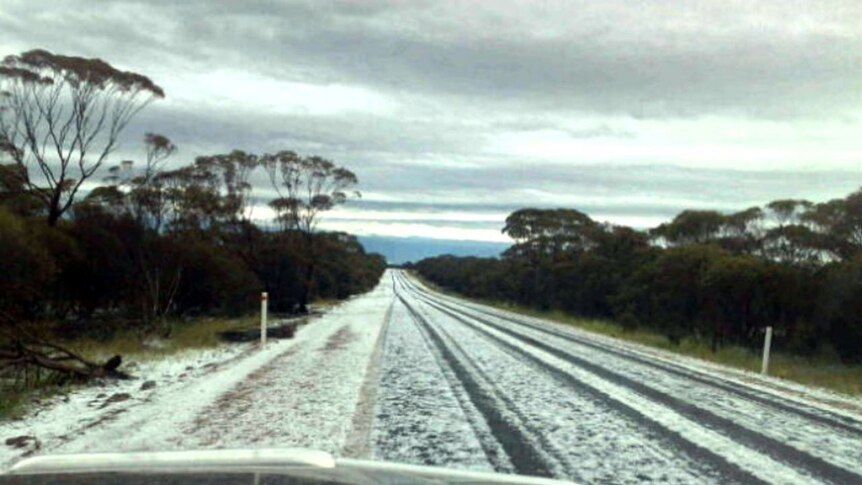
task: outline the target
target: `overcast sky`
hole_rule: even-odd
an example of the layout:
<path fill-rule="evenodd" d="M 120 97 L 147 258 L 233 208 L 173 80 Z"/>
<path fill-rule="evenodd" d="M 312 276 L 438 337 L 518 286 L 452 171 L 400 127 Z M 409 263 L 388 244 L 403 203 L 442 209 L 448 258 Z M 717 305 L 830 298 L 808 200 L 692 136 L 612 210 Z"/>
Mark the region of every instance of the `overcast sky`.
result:
<path fill-rule="evenodd" d="M 101 58 L 121 68 L 146 74 L 165 89 L 167 95 L 135 120 L 120 157 L 141 158 L 141 133 L 155 130 L 172 138 L 181 149 L 173 163 L 188 163 L 196 156 L 238 148 L 257 153 L 285 149 L 328 157 L 358 173 L 363 200 L 327 216 L 326 226 L 362 234 L 498 241 L 503 218 L 513 209 L 526 206 L 574 206 L 597 219 L 644 227 L 656 225 L 685 208 L 741 209 L 779 198 L 806 198 L 817 201 L 845 195 L 862 184 L 862 1 L 732 1 L 644 2 L 604 0 L 589 2 L 420 2 L 376 1 L 310 2 L 0 0 L 0 56 L 40 47 L 59 53 Z"/>

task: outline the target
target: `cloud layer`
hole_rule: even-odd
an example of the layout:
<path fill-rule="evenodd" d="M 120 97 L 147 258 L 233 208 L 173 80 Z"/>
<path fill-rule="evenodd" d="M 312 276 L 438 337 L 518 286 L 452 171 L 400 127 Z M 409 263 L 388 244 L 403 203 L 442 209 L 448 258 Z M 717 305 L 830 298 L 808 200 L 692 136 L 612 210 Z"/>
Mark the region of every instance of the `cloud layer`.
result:
<path fill-rule="evenodd" d="M 145 130 L 166 133 L 182 148 L 176 164 L 200 155 L 238 148 L 258 152 L 287 149 L 326 156 L 358 173 L 366 198 L 329 218 L 329 227 L 379 234 L 499 241 L 499 225 L 509 210 L 528 205 L 577 207 L 600 219 L 643 226 L 653 225 L 690 206 L 734 210 L 786 196 L 824 200 L 854 190 L 862 181 L 862 29 L 862 4 L 854 1 L 693 1 L 671 4 L 618 1 L 588 2 L 414 2 L 378 1 L 293 2 L 133 1 L 6 1 L 0 7 L 0 54 L 40 47 L 64 53 L 102 58 L 122 68 L 145 73 L 165 88 L 168 98 L 147 110 L 130 129 L 122 156 L 140 157 L 140 136 Z"/>

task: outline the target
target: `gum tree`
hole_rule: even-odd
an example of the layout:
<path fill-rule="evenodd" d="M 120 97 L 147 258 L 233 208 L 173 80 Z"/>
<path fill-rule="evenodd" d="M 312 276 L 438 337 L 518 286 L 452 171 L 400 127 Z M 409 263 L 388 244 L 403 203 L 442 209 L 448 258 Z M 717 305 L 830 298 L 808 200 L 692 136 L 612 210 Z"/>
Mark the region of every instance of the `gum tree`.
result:
<path fill-rule="evenodd" d="M 118 69 L 102 60 L 53 54 L 45 50 L 31 50 L 19 55 L 7 56 L 0 65 L 0 150 L 26 174 L 24 182 L 29 191 L 37 197 L 44 208 L 49 225 L 54 225 L 73 204 L 82 185 L 95 174 L 117 146 L 120 135 L 135 115 L 154 100 L 165 97 L 163 90 L 146 76 Z"/>
<path fill-rule="evenodd" d="M 276 211 L 278 221 L 285 232 L 294 232 L 301 236 L 305 261 L 305 284 L 300 300 L 300 311 L 307 311 L 307 306 L 313 283 L 318 260 L 318 254 L 315 235 L 321 214 L 347 201 L 349 197 L 360 197 L 359 191 L 350 191 L 358 182 L 356 175 L 348 169 L 338 166 L 326 159 L 316 156 L 302 157 L 291 151 L 283 151 L 265 155 L 260 159 L 267 172 L 278 197 L 270 202 L 270 207 Z"/>

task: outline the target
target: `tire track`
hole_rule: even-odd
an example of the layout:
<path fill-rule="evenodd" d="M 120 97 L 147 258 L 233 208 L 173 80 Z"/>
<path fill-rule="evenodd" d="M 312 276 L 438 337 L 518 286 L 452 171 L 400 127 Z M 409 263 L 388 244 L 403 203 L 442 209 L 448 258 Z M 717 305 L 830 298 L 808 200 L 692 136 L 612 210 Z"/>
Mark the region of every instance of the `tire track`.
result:
<path fill-rule="evenodd" d="M 378 385 L 380 381 L 380 371 L 381 357 L 391 321 L 395 300 L 393 300 L 384 316 L 384 321 L 365 371 L 365 378 L 359 393 L 359 397 L 353 418 L 351 430 L 342 449 L 342 456 L 359 459 L 370 459 L 372 452 L 372 442 L 371 435 L 374 413 L 374 406 L 377 399 Z"/>
<path fill-rule="evenodd" d="M 495 443 L 488 430 L 481 428 L 481 420 L 445 364 L 426 341 L 406 309 L 392 293 L 392 316 L 381 357 L 380 376 L 374 411 L 371 439 L 373 448 L 372 459 L 412 463 L 431 466 L 454 466 L 490 472 L 498 467 L 511 471 L 512 467 L 506 460 L 505 453 L 498 447 L 496 463 L 488 457 Z"/>
<path fill-rule="evenodd" d="M 610 355 L 632 361 L 664 372 L 727 392 L 759 404 L 771 407 L 779 411 L 794 414 L 804 419 L 851 433 L 862 439 L 862 424 L 850 417 L 832 413 L 826 410 L 810 411 L 778 401 L 768 393 L 747 389 L 721 382 L 710 376 L 698 375 L 693 370 L 665 362 L 657 362 L 628 351 L 613 348 L 576 336 L 564 331 L 546 327 L 521 319 L 498 313 L 487 311 L 471 306 L 455 303 L 447 298 L 448 305 L 437 300 L 434 301 L 455 311 L 466 309 L 492 317 L 508 321 L 515 324 L 527 326 L 532 329 L 576 343 Z M 412 290 L 423 295 L 432 295 L 411 283 Z"/>
<path fill-rule="evenodd" d="M 519 333 L 506 327 L 462 312 L 460 315 L 424 296 L 417 295 L 430 305 L 458 320 L 507 345 L 497 337 L 464 318 L 465 316 L 518 340 L 586 370 L 608 381 L 630 389 L 692 420 L 718 432 L 742 444 L 776 460 L 795 468 L 801 468 L 815 476 L 837 483 L 862 483 L 862 475 L 853 472 L 837 466 L 738 424 L 730 420 L 716 415 L 711 412 L 654 389 L 640 382 L 614 372 L 533 338 Z M 515 350 L 530 355 L 521 349 L 511 346 Z"/>
<path fill-rule="evenodd" d="M 852 426 L 836 426 L 833 421 L 817 414 L 769 400 L 752 399 L 753 395 L 730 385 L 704 380 L 704 384 L 713 384 L 712 388 L 734 392 L 726 392 L 727 397 L 710 395 L 706 386 L 692 386 L 690 397 L 684 381 L 673 379 L 660 379 L 658 386 L 652 385 L 653 389 L 666 395 L 675 396 L 680 392 L 687 396 L 685 400 L 695 406 L 708 402 L 707 411 L 800 452 L 830 465 L 859 475 L 862 470 L 861 452 L 857 444 L 862 435 Z M 602 354 L 610 357 L 612 364 L 604 363 L 601 367 L 615 370 L 639 383 L 650 376 L 648 369 L 666 370 L 666 366 L 655 364 L 638 355 L 631 355 L 624 349 L 614 350 L 567 333 L 543 328 L 540 322 L 532 323 L 475 308 L 471 305 L 462 304 L 447 298 L 451 306 L 432 298 L 433 303 L 464 314 L 483 322 L 490 323 L 477 317 L 476 313 L 493 317 L 495 322 L 505 321 L 515 324 L 514 329 L 531 329 L 546 335 L 551 335 L 573 345 L 587 347 L 583 350 L 570 348 L 559 341 L 553 345 L 571 355 L 584 357 L 579 351 L 603 360 Z M 739 398 L 754 403 L 749 414 L 740 415 L 733 399 Z M 430 298 L 434 293 L 421 290 L 413 281 L 408 282 L 422 298 Z M 697 377 L 685 371 L 668 371 L 668 375 L 690 379 Z M 642 364 L 643 370 L 627 366 L 626 361 Z M 832 428 L 834 433 L 824 430 L 824 426 Z M 787 413 L 775 412 L 788 409 Z"/>
<path fill-rule="evenodd" d="M 532 444 L 534 439 L 508 420 L 500 408 L 500 400 L 482 384 L 468 366 L 457 357 L 451 348 L 446 345 L 442 336 L 399 294 L 398 298 L 407 309 L 427 340 L 428 345 L 435 348 L 456 377 L 475 408 L 480 412 L 486 421 L 494 438 L 504 450 L 518 474 L 546 477 L 553 477 L 560 465 L 548 461 L 540 450 Z"/>
<path fill-rule="evenodd" d="M 596 401 L 600 402 L 614 412 L 634 422 L 675 449 L 676 453 L 688 456 L 692 462 L 704 465 L 720 471 L 723 483 L 767 483 L 730 462 L 720 455 L 689 440 L 677 433 L 666 428 L 649 416 L 626 404 L 610 397 L 601 391 L 579 380 L 565 371 L 550 365 L 525 351 L 520 347 L 504 341 L 489 333 L 475 327 L 475 325 L 455 315 L 446 313 L 452 318 L 467 326 L 484 338 L 520 360 L 527 360 L 565 386 L 576 388 Z"/>

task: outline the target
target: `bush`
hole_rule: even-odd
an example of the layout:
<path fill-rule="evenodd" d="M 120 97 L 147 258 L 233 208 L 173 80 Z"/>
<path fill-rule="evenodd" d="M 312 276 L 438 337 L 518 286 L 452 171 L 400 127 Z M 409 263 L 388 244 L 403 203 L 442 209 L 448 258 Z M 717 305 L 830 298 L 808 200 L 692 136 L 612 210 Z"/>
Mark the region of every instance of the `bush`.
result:
<path fill-rule="evenodd" d="M 256 307 L 262 286 L 256 275 L 250 271 L 238 257 L 219 247 L 206 242 L 185 239 L 176 241 L 176 247 L 179 251 L 178 265 L 177 269 L 180 275 L 180 283 L 175 299 L 175 308 L 180 313 L 191 313 L 195 314 L 216 313 L 234 316 L 253 311 Z"/>
<path fill-rule="evenodd" d="M 77 218 L 67 229 L 67 234 L 76 241 L 79 257 L 70 259 L 64 269 L 62 281 L 68 296 L 80 318 L 88 318 L 98 309 L 113 309 L 119 307 L 131 288 L 135 288 L 135 279 L 137 275 L 137 265 L 131 249 L 140 242 L 139 230 L 131 219 L 113 217 L 107 214 L 93 212 L 84 217 Z"/>
<path fill-rule="evenodd" d="M 834 265 L 827 270 L 826 281 L 820 296 L 820 307 L 818 313 L 822 326 L 828 329 L 828 340 L 844 361 L 851 362 L 862 362 L 862 258 L 858 258 L 848 263 Z"/>
<path fill-rule="evenodd" d="M 34 318 L 37 310 L 46 297 L 46 290 L 55 279 L 57 272 L 57 267 L 51 254 L 28 226 L 27 221 L 11 214 L 0 206 L 0 295 L 0 311 L 12 318 Z"/>

